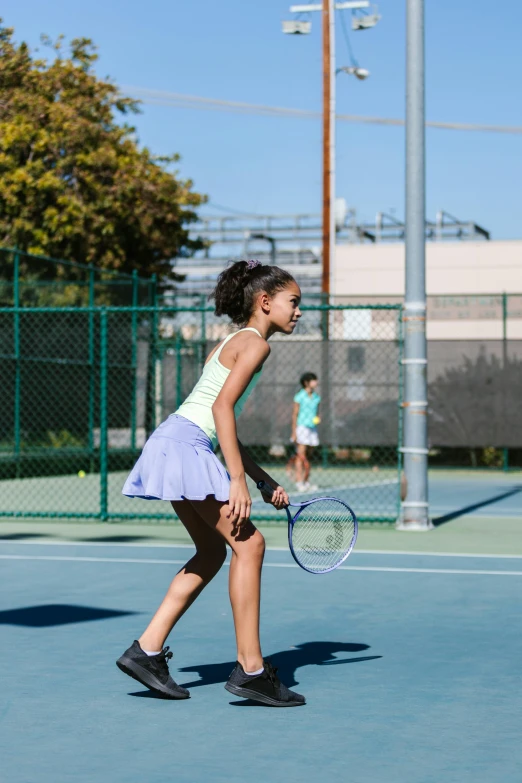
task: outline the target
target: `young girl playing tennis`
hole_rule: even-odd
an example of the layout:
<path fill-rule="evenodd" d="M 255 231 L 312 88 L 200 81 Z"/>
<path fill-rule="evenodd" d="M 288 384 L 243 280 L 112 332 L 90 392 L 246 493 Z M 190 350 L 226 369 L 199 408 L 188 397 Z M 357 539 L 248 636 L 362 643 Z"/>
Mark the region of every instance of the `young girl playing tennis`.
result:
<path fill-rule="evenodd" d="M 173 699 L 189 698 L 189 692 L 174 682 L 169 673 L 168 661 L 173 655 L 164 644 L 174 625 L 220 569 L 226 557 L 226 543 L 231 549 L 229 587 L 237 644 L 237 662 L 225 687 L 232 694 L 276 706 L 297 706 L 305 703 L 304 697 L 290 690 L 278 679 L 275 668 L 262 656 L 259 638 L 260 581 L 265 546 L 263 537 L 250 521 L 251 501 L 245 474 L 256 482 L 263 480 L 274 488 L 274 496 L 268 501 L 280 510 L 290 501 L 283 488 L 253 461 L 237 438 L 236 418 L 257 382 L 270 351 L 267 340 L 275 333 L 292 334 L 301 315 L 299 308 L 301 292 L 293 277 L 286 271 L 254 261 L 239 261 L 222 272 L 213 293 L 216 315 L 227 315 L 242 328 L 222 341 L 209 355 L 200 379 L 181 407 L 157 428 L 147 442 L 123 489 L 123 494 L 132 497 L 168 500 L 194 542 L 197 552 L 174 578 L 164 599 L 146 630 L 116 662 L 120 669 L 149 688 Z M 213 452 L 218 441 L 227 465 L 228 473 Z"/>

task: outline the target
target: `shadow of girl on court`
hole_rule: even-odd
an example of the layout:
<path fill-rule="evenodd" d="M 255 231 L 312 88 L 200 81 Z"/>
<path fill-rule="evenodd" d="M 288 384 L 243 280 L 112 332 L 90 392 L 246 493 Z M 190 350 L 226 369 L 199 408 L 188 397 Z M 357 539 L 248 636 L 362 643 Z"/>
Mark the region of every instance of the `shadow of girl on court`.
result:
<path fill-rule="evenodd" d="M 349 658 L 336 658 L 335 653 L 355 653 L 370 649 L 368 644 L 320 641 L 307 642 L 269 656 L 271 661 L 278 669 L 278 674 L 291 687 L 298 684 L 295 675 L 297 669 L 310 665 L 335 665 L 349 663 L 354 663 L 381 658 L 380 655 Z M 182 672 L 196 672 L 200 679 L 184 683 L 182 687 L 189 688 L 226 682 L 235 664 L 234 660 L 221 663 L 194 665 L 178 669 Z"/>

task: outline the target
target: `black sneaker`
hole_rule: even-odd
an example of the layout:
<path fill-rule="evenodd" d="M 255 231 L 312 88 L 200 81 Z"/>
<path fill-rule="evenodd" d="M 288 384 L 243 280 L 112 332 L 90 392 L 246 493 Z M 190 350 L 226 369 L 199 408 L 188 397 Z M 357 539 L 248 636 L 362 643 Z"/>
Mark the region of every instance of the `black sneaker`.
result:
<path fill-rule="evenodd" d="M 258 676 L 248 676 L 238 661 L 225 686 L 226 690 L 237 696 L 254 700 L 275 707 L 283 707 L 300 706 L 306 704 L 305 697 L 288 689 L 277 677 L 277 670 L 267 658 L 264 662 L 264 671 Z"/>
<path fill-rule="evenodd" d="M 152 690 L 172 699 L 186 699 L 191 696 L 188 690 L 176 684 L 170 675 L 168 667 L 168 660 L 174 656 L 167 645 L 158 655 L 149 656 L 143 652 L 138 641 L 134 641 L 131 647 L 117 660 L 116 664 L 120 670 Z"/>

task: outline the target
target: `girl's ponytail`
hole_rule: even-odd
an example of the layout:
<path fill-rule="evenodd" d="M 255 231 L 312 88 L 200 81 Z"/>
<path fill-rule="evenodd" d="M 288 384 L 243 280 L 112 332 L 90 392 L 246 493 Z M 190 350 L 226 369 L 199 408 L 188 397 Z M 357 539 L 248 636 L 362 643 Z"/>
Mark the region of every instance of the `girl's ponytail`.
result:
<path fill-rule="evenodd" d="M 294 281 L 292 275 L 279 267 L 264 265 L 257 261 L 239 261 L 230 265 L 219 275 L 216 286 L 209 297 L 215 299 L 215 312 L 217 316 L 226 315 L 236 324 L 241 326 L 248 322 L 254 307 L 255 296 L 263 290 L 271 296 Z"/>

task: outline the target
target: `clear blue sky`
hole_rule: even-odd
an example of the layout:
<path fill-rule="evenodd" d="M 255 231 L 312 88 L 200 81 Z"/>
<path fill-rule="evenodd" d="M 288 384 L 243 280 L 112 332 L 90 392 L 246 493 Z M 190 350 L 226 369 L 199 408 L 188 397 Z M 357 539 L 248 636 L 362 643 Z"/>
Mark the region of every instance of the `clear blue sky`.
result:
<path fill-rule="evenodd" d="M 194 95 L 272 105 L 319 110 L 321 98 L 320 18 L 314 13 L 311 36 L 286 36 L 281 33 L 281 19 L 290 18 L 287 0 L 173 0 L 91 0 L 81 4 L 66 0 L 4 0 L 2 13 L 5 23 L 16 28 L 16 38 L 37 46 L 40 34 L 92 37 L 99 48 L 98 73 L 111 76 L 119 83 Z M 179 152 L 182 158 L 179 170 L 216 203 L 247 211 L 270 213 L 320 212 L 320 124 L 318 120 L 250 116 L 146 105 L 137 122 L 140 141 L 157 153 Z M 512 0 L 499 5 L 485 0 L 439 0 L 426 3 L 427 89 L 427 119 L 522 126 L 522 105 L 520 88 L 522 7 Z M 463 219 L 472 219 L 491 230 L 495 238 L 522 237 L 522 136 L 427 130 L 427 215 L 432 218 L 440 207 Z M 372 220 L 377 211 L 393 208 L 401 218 L 404 207 L 404 131 L 400 128 L 338 123 L 338 195 L 345 197 L 361 219 Z M 383 18 L 375 29 L 350 35 L 359 63 L 371 70 L 371 78 L 362 83 L 349 76 L 338 77 L 338 113 L 400 117 L 404 116 L 405 2 L 385 0 L 378 6 Z M 348 56 L 338 28 L 338 65 L 348 64 Z"/>

